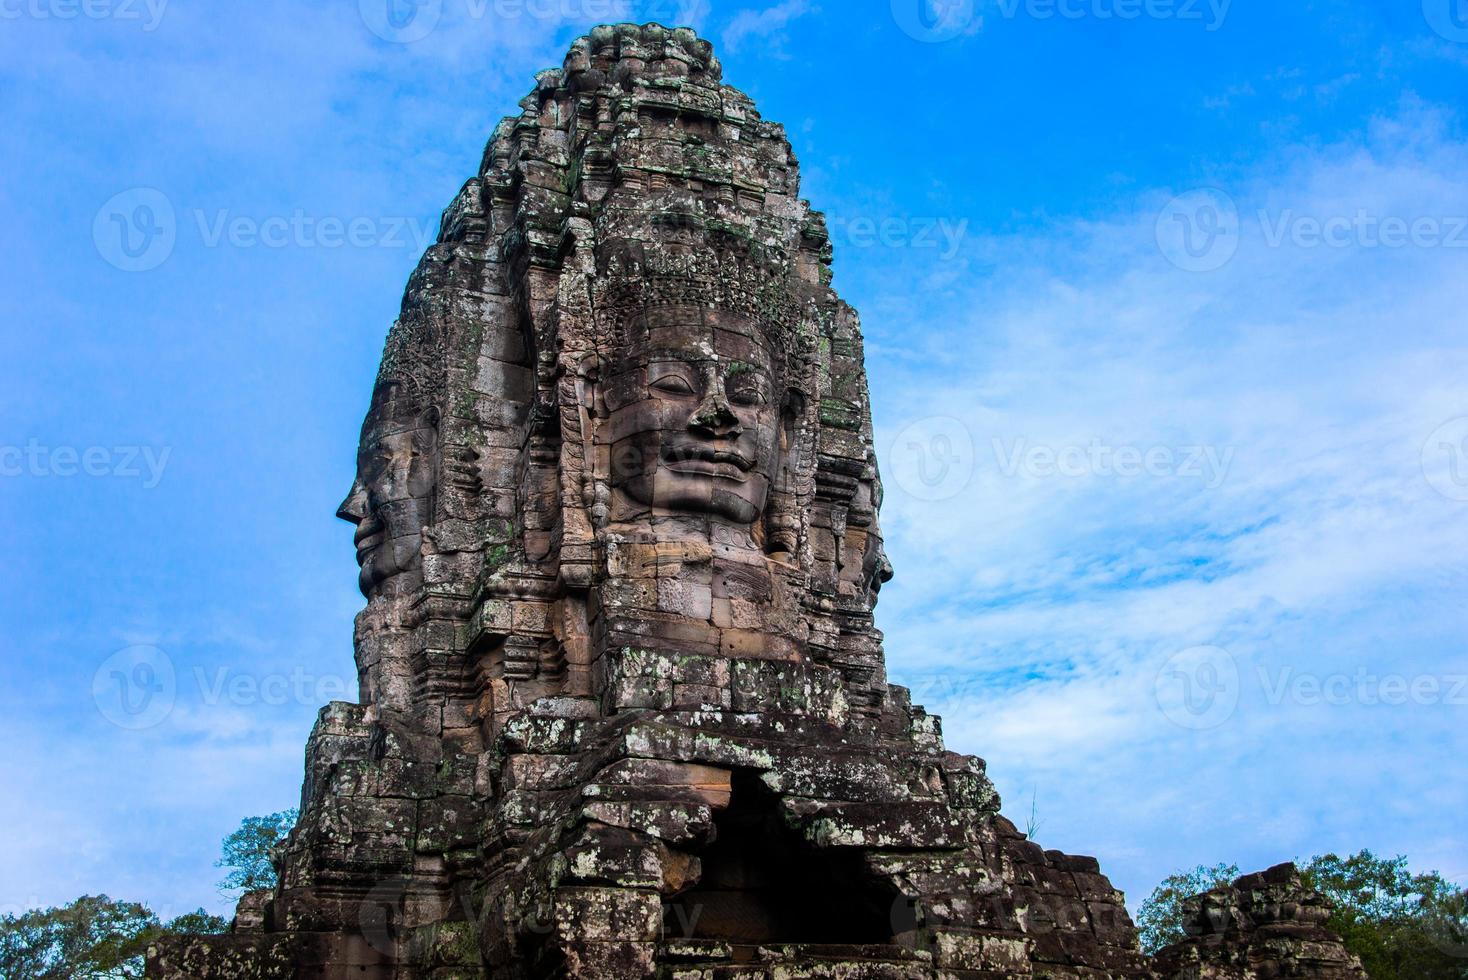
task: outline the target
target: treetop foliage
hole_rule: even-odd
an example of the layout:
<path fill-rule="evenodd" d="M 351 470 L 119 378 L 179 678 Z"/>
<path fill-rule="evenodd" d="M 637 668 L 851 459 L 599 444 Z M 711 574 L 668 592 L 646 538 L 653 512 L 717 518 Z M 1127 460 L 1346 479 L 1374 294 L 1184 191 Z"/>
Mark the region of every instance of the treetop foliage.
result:
<path fill-rule="evenodd" d="M 134 980 L 143 976 L 143 959 L 148 945 L 164 935 L 194 935 L 222 933 L 228 929 L 228 922 L 201 909 L 163 924 L 151 910 L 140 904 L 115 901 L 104 895 L 82 897 L 69 905 L 0 917 L 0 976 L 13 980 Z"/>
<path fill-rule="evenodd" d="M 1373 980 L 1468 980 L 1468 894 L 1436 873 L 1416 874 L 1409 869 L 1406 857 L 1380 858 L 1365 850 L 1345 858 L 1331 853 L 1314 858 L 1300 869 L 1306 884 L 1327 896 L 1335 910 L 1326 927 L 1341 937 L 1348 950 L 1356 954 Z M 1235 865 L 1196 868 L 1167 877 L 1141 906 L 1137 918 L 1144 950 L 1151 954 L 1186 938 L 1183 926 L 1183 902 L 1190 897 L 1230 883 L 1239 875 Z"/>
<path fill-rule="evenodd" d="M 294 808 L 264 816 L 246 818 L 237 829 L 223 841 L 221 858 L 216 863 L 217 867 L 228 869 L 228 873 L 218 885 L 223 893 L 239 893 L 275 887 L 277 877 L 271 858 L 271 851 L 274 845 L 288 834 L 298 820 L 298 811 Z"/>

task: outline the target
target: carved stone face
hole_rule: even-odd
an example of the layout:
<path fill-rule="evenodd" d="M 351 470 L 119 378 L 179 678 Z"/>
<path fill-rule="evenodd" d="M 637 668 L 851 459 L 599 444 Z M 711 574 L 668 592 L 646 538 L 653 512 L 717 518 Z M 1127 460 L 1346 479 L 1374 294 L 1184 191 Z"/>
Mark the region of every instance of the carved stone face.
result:
<path fill-rule="evenodd" d="M 776 375 L 776 360 L 760 328 L 737 315 L 692 307 L 668 307 L 647 312 L 632 326 L 632 349 L 618 357 L 604 386 L 607 417 L 600 441 L 609 451 L 612 488 L 636 503 L 661 511 L 704 513 L 737 525 L 752 525 L 763 514 L 777 466 L 782 401 Z"/>
<path fill-rule="evenodd" d="M 386 397 L 376 401 L 364 427 L 358 455 L 357 478 L 336 515 L 358 526 L 354 539 L 360 568 L 359 586 L 364 596 L 403 594 L 420 584 L 422 529 L 431 522 L 438 432 L 431 413 L 408 412 L 390 391 Z"/>

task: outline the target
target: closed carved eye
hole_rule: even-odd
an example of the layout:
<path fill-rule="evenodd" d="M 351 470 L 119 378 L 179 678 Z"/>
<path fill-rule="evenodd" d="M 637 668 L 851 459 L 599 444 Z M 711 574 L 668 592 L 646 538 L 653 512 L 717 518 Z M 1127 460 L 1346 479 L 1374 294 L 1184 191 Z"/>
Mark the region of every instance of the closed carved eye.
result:
<path fill-rule="evenodd" d="M 736 369 L 726 380 L 726 391 L 729 399 L 732 403 L 743 406 L 759 406 L 766 402 L 765 386 L 760 375 L 753 371 Z"/>
<path fill-rule="evenodd" d="M 730 387 L 727 394 L 732 403 L 744 406 L 758 406 L 766 402 L 763 393 L 757 385 L 749 384 L 737 384 Z"/>
<path fill-rule="evenodd" d="M 652 382 L 651 387 L 662 392 L 680 395 L 694 395 L 694 390 L 687 380 L 677 374 L 670 374 L 659 378 Z"/>

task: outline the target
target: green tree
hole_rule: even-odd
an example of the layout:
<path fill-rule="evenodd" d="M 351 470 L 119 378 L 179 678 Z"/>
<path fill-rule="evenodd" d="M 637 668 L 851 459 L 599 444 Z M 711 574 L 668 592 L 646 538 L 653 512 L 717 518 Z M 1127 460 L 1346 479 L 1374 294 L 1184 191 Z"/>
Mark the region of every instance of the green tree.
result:
<path fill-rule="evenodd" d="M 1183 923 L 1183 902 L 1188 898 L 1230 883 L 1240 875 L 1237 865 L 1219 864 L 1211 867 L 1201 865 L 1191 870 L 1171 875 L 1162 882 L 1139 908 L 1137 922 L 1144 951 L 1151 954 L 1186 938 Z"/>
<path fill-rule="evenodd" d="M 166 934 L 203 934 L 225 932 L 228 922 L 199 910 L 162 925 L 154 913 L 141 904 L 115 901 L 103 895 L 85 896 L 66 906 L 0 917 L 0 976 L 10 980 L 132 980 L 143 977 L 144 954 L 149 943 Z"/>
<path fill-rule="evenodd" d="M 1384 859 L 1363 851 L 1345 858 L 1332 854 L 1318 856 L 1300 868 L 1305 881 L 1330 899 L 1335 909 L 1327 925 L 1361 961 L 1372 980 L 1468 980 L 1468 895 L 1435 873 L 1413 874 L 1404 857 Z M 1168 877 L 1139 908 L 1137 919 L 1144 949 L 1150 954 L 1184 938 L 1181 909 L 1185 899 L 1232 881 L 1239 874 L 1236 866 L 1220 865 L 1213 868 L 1201 867 Z"/>
<path fill-rule="evenodd" d="M 1306 881 L 1329 898 L 1336 909 L 1327 925 L 1363 963 L 1372 980 L 1468 980 L 1468 942 L 1464 932 L 1464 893 L 1436 873 L 1414 874 L 1408 869 L 1406 857 L 1380 858 L 1365 850 L 1345 858 L 1332 854 L 1316 857 L 1302 869 Z"/>
<path fill-rule="evenodd" d="M 244 892 L 275 887 L 277 876 L 271 858 L 271 848 L 287 834 L 297 821 L 298 813 L 294 808 L 266 816 L 245 818 L 238 829 L 229 835 L 223 842 L 223 853 L 216 866 L 230 870 L 218 887 L 224 892 Z"/>
<path fill-rule="evenodd" d="M 201 908 L 193 912 L 182 915 L 170 921 L 162 927 L 163 934 L 179 936 L 200 935 L 217 935 L 227 933 L 231 927 L 230 920 L 207 912 Z"/>

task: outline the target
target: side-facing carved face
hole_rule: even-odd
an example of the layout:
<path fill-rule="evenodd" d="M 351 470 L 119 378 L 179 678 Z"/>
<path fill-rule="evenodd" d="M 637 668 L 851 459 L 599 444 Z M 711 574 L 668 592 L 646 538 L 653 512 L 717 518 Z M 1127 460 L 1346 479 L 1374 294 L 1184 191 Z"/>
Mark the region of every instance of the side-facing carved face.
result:
<path fill-rule="evenodd" d="M 437 445 L 437 430 L 433 413 L 409 410 L 391 389 L 375 401 L 364 426 L 358 454 L 357 479 L 336 515 L 358 527 L 354 537 L 360 569 L 359 586 L 364 596 L 403 594 L 420 584 L 422 529 L 431 522 Z"/>
<path fill-rule="evenodd" d="M 607 419 L 598 442 L 608 450 L 612 488 L 644 507 L 676 512 L 706 513 L 739 525 L 751 525 L 763 514 L 777 465 L 782 403 L 776 359 L 760 327 L 737 315 L 694 307 L 669 307 L 648 311 L 631 326 L 631 350 L 617 354 L 604 388 Z"/>

